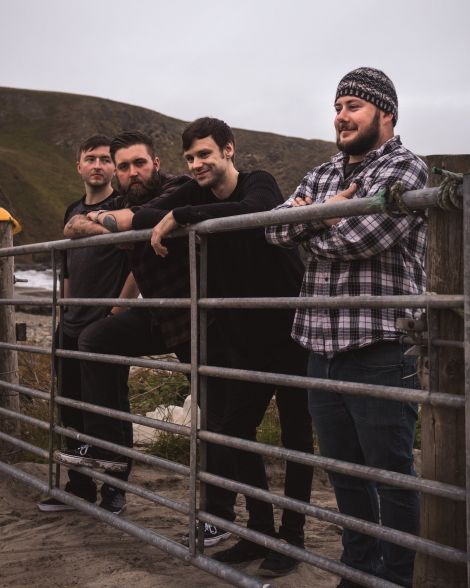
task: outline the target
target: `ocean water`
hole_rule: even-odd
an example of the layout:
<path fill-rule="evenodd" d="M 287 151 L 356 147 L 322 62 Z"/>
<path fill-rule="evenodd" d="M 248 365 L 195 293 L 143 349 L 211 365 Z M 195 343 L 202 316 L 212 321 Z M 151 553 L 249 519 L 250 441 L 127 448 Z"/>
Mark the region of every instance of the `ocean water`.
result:
<path fill-rule="evenodd" d="M 43 289 L 53 291 L 53 279 L 52 270 L 48 269 L 46 270 L 16 270 L 14 273 L 16 279 L 28 280 L 25 282 L 16 282 L 16 286 L 27 288 Z"/>

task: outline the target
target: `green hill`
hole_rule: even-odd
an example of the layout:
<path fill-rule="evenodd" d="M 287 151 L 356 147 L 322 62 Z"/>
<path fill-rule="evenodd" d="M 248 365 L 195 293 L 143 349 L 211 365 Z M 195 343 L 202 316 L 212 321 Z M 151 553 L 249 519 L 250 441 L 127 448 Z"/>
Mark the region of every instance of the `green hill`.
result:
<path fill-rule="evenodd" d="M 83 139 L 95 133 L 102 133 L 112 136 L 124 130 L 138 129 L 149 134 L 154 138 L 164 169 L 174 173 L 184 173 L 186 168 L 181 155 L 180 135 L 187 123 L 147 109 L 98 98 L 62 93 L 0 88 L 0 204 L 12 212 L 22 222 L 23 232 L 14 240 L 18 244 L 45 241 L 62 237 L 62 219 L 66 206 L 82 194 L 83 187 L 75 169 L 75 149 Z M 276 177 L 285 196 L 290 194 L 308 170 L 329 158 L 336 150 L 334 143 L 316 140 L 307 140 L 266 133 L 236 129 L 237 153 L 237 166 L 241 169 L 266 169 Z M 441 165 L 443 159 L 448 167 L 462 171 L 470 168 L 470 156 L 436 156 L 432 163 Z"/>

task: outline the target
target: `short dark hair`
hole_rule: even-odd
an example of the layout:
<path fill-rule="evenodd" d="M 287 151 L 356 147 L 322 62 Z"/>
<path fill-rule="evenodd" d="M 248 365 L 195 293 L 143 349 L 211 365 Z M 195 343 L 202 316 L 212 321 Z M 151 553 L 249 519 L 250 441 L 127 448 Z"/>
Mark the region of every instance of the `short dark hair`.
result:
<path fill-rule="evenodd" d="M 144 133 L 139 131 L 125 131 L 118 135 L 111 141 L 110 148 L 110 153 L 114 163 L 115 161 L 115 155 L 118 150 L 123 148 L 127 148 L 137 144 L 141 144 L 145 145 L 150 156 L 154 159 L 156 155 L 152 138 Z"/>
<path fill-rule="evenodd" d="M 203 117 L 196 120 L 186 127 L 182 134 L 183 152 L 189 149 L 195 140 L 211 136 L 220 149 L 221 151 L 230 141 L 235 147 L 235 139 L 232 130 L 228 124 L 219 119 L 207 117 Z"/>
<path fill-rule="evenodd" d="M 79 161 L 82 153 L 89 151 L 98 147 L 105 146 L 111 146 L 111 140 L 108 136 L 104 135 L 97 134 L 90 137 L 81 143 L 78 148 L 77 153 L 77 161 Z"/>

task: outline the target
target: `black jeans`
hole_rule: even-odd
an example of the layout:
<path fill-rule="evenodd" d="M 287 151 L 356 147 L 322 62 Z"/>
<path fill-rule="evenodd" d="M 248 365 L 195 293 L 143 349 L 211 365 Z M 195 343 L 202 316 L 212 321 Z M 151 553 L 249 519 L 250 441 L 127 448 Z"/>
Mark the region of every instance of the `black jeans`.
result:
<path fill-rule="evenodd" d="M 121 355 L 136 357 L 147 355 L 158 355 L 174 352 L 180 361 L 186 363 L 190 361 L 190 346 L 188 342 L 171 349 L 166 347 L 157 325 L 153 324 L 151 313 L 146 309 L 131 309 L 117 315 L 95 322 L 84 330 L 79 339 L 79 347 L 81 351 Z M 122 411 L 129 412 L 128 388 L 120 385 L 120 365 L 83 361 L 81 365 L 81 376 L 84 383 L 83 392 L 84 400 L 97 405 Z M 132 447 L 132 423 L 92 413 L 85 413 L 84 418 L 84 430 L 86 434 L 128 447 Z M 221 380 L 209 380 L 207 394 L 207 421 L 209 430 L 219 430 L 220 416 L 225 409 L 225 383 Z M 226 365 L 223 361 L 223 347 L 216 342 L 217 334 L 211 326 L 208 334 L 209 352 L 209 361 L 215 365 Z M 218 452 L 213 453 L 214 446 L 208 444 L 208 471 L 222 475 L 228 475 L 232 467 L 230 463 L 218 463 Z M 215 499 L 217 503 L 217 490 Z"/>
<path fill-rule="evenodd" d="M 84 400 L 81 373 L 81 361 L 74 359 L 62 358 L 56 360 L 56 371 L 60 374 L 62 385 L 62 396 L 79 401 Z M 67 489 L 75 494 L 91 501 L 96 500 L 96 484 L 92 478 L 71 469 L 68 472 L 69 482 Z M 84 412 L 78 409 L 66 406 L 60 406 L 59 410 L 61 421 L 64 427 L 72 428 L 79 432 L 85 433 L 84 422 Z M 62 333 L 62 349 L 76 351 L 78 350 L 78 338 Z M 127 388 L 128 368 L 120 365 L 121 369 L 117 372 L 116 383 L 121 388 Z M 76 449 L 82 443 L 66 436 L 65 441 L 66 448 L 70 450 Z M 59 330 L 57 330 L 55 338 L 56 347 L 60 349 Z M 115 477 L 123 478 L 122 474 L 116 474 Z M 106 489 L 107 484 L 103 484 L 102 491 Z"/>
<path fill-rule="evenodd" d="M 283 447 L 313 454 L 312 424 L 308 411 L 307 390 L 248 382 L 232 381 L 227 383 L 226 396 L 226 406 L 221 424 L 221 433 L 256 442 L 256 431 L 274 394 L 279 412 Z M 249 344 L 235 348 L 227 342 L 231 367 L 301 375 L 306 374 L 307 352 L 299 346 L 286 334 L 285 340 L 274 343 L 266 341 L 264 345 L 251 349 Z M 232 463 L 234 467 L 232 473 L 221 474 L 247 484 L 268 490 L 264 461 L 261 455 L 245 451 L 226 448 L 219 448 L 227 457 L 218 461 L 223 464 Z M 286 461 L 285 495 L 306 502 L 310 501 L 313 472 L 313 467 Z M 272 504 L 246 496 L 246 506 L 249 514 L 248 527 L 270 535 L 275 534 Z M 233 509 L 236 496 L 234 492 L 207 487 L 207 510 L 229 520 L 235 519 Z M 287 509 L 283 513 L 279 536 L 293 544 L 303 545 L 305 516 Z M 217 495 L 217 501 L 213 497 L 214 491 Z"/>

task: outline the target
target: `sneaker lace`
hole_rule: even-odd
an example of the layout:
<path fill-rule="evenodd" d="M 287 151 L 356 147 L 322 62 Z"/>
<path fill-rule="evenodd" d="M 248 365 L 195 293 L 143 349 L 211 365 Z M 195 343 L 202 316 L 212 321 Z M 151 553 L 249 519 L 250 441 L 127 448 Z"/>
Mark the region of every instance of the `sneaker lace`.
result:
<path fill-rule="evenodd" d="M 217 527 L 214 525 L 207 523 L 205 523 L 204 526 L 204 533 L 207 535 L 216 535 L 217 533 Z"/>
<path fill-rule="evenodd" d="M 86 444 L 79 446 L 77 450 L 80 455 L 80 456 L 84 456 L 87 454 L 88 450 L 91 446 L 87 444 Z"/>

